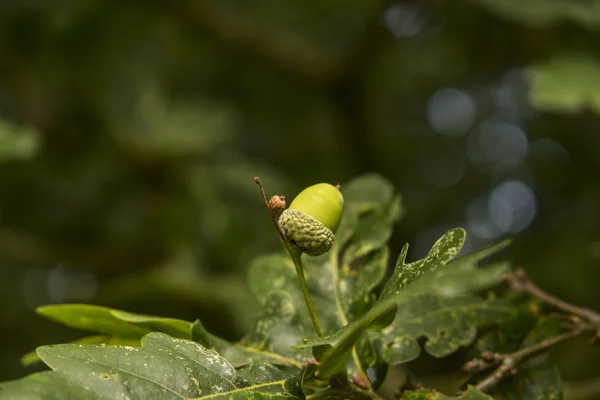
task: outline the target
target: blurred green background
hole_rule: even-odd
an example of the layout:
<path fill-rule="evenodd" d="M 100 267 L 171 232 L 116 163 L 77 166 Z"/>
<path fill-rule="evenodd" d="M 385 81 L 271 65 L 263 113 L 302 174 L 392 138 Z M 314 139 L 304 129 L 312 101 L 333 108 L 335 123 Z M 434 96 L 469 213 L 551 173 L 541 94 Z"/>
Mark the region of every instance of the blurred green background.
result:
<path fill-rule="evenodd" d="M 269 193 L 293 196 L 304 187 L 319 182 L 342 183 L 362 173 L 375 172 L 386 176 L 402 194 L 405 213 L 391 241 L 393 255 L 409 240 L 412 259 L 423 255 L 439 234 L 456 225 L 468 229 L 467 250 L 473 250 L 507 236 L 516 237 L 506 256 L 529 272 L 541 286 L 568 301 L 600 310 L 600 117 L 600 0 L 385 1 L 381 0 L 198 1 L 4 0 L 0 8 L 0 344 L 0 380 L 14 379 L 34 370 L 19 365 L 19 357 L 36 346 L 75 339 L 82 334 L 35 316 L 34 308 L 45 303 L 82 302 L 190 320 L 200 318 L 209 330 L 233 340 L 242 336 L 258 309 L 245 284 L 245 270 L 253 256 L 282 249 L 251 178 L 260 175 Z M 554 354 L 573 400 L 600 385 L 600 348 L 588 348 L 584 340 L 561 347 Z M 452 358 L 433 364 L 428 359 L 409 366 L 424 376 L 441 377 L 457 365 Z"/>

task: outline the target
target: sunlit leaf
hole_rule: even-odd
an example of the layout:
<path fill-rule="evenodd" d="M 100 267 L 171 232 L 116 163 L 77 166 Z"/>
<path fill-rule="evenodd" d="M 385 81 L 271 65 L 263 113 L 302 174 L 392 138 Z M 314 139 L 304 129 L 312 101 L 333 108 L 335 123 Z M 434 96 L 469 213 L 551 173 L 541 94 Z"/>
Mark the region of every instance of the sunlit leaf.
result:
<path fill-rule="evenodd" d="M 434 271 L 448 263 L 451 259 L 455 257 L 461 249 L 467 233 L 462 229 L 458 228 L 449 231 L 437 240 L 425 258 L 408 264 L 405 263 L 409 246 L 405 244 L 397 261 L 395 269 L 392 276 L 388 281 L 381 294 L 380 301 L 400 293 L 411 283 L 427 272 Z"/>
<path fill-rule="evenodd" d="M 92 344 L 115 345 L 123 345 L 135 347 L 139 347 L 141 344 L 140 339 L 134 338 L 122 338 L 111 336 L 89 336 L 70 342 L 76 344 Z M 21 364 L 24 366 L 29 366 L 37 363 L 41 361 L 36 351 L 31 351 L 33 352 L 28 353 L 21 358 Z"/>
<path fill-rule="evenodd" d="M 55 372 L 27 377 L 22 380 L 1 384 L 0 399 L 14 399 L 13 394 L 26 398 L 51 399 L 60 394 L 69 399 L 180 399 L 229 398 L 297 398 L 286 391 L 287 375 L 275 372 L 274 367 L 261 364 L 248 367 L 239 379 L 233 366 L 217 353 L 191 341 L 173 338 L 163 333 L 151 333 L 142 338 L 142 347 L 81 345 L 69 344 L 39 347 L 38 354 Z M 297 383 L 292 383 L 287 388 L 297 387 Z"/>
<path fill-rule="evenodd" d="M 434 287 L 436 291 L 446 297 L 458 296 L 466 294 L 473 293 L 492 287 L 502 281 L 505 275 L 510 269 L 510 262 L 506 261 L 502 261 L 489 265 L 484 268 L 478 268 L 477 262 L 489 255 L 487 253 L 489 249 L 496 251 L 505 247 L 509 242 L 505 241 L 491 247 L 450 262 L 447 266 L 420 278 L 418 284 L 423 286 Z"/>
<path fill-rule="evenodd" d="M 176 319 L 136 314 L 100 306 L 77 304 L 59 304 L 39 307 L 36 311 L 40 314 L 50 319 L 71 327 L 102 334 L 103 335 L 84 337 L 71 343 L 78 344 L 94 344 L 140 346 L 140 339 L 145 335 L 151 332 L 163 332 L 177 338 L 192 339 L 192 323 Z M 36 352 L 30 352 L 22 357 L 21 362 L 25 366 L 37 363 L 41 360 Z"/>

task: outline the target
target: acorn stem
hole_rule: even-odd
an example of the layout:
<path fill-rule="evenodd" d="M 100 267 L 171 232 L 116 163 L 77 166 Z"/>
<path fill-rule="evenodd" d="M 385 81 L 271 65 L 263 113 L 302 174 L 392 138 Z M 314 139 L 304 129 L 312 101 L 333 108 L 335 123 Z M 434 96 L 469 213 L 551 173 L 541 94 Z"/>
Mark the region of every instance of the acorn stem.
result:
<path fill-rule="evenodd" d="M 297 249 L 294 246 L 288 239 L 279 225 L 277 217 L 269 205 L 262 183 L 259 177 L 254 178 L 255 183 L 259 186 L 264 204 L 274 225 L 275 226 L 283 241 L 287 250 L 293 261 L 304 297 L 310 316 L 316 332 L 319 337 L 323 337 L 324 335 L 316 315 L 313 305 L 310 293 L 309 293 L 304 273 L 301 257 L 302 253 Z"/>
<path fill-rule="evenodd" d="M 286 245 L 286 248 L 292 259 L 294 264 L 307 307 L 315 330 L 319 337 L 323 337 L 324 335 L 319 323 L 312 301 L 305 278 L 301 256 L 302 253 L 290 245 Z"/>

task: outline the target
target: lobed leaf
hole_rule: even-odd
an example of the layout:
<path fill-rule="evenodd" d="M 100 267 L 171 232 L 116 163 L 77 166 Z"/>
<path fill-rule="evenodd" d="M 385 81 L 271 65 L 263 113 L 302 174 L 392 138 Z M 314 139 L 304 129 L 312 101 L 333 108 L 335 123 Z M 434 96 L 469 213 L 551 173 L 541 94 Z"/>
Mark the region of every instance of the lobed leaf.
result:
<path fill-rule="evenodd" d="M 392 365 L 408 362 L 418 357 L 421 351 L 418 339 L 426 337 L 425 350 L 434 357 L 444 357 L 472 343 L 476 339 L 477 328 L 498 323 L 512 315 L 515 311 L 507 301 L 491 299 L 484 300 L 471 294 L 498 284 L 509 270 L 509 264 L 505 262 L 496 263 L 485 268 L 478 268 L 478 262 L 504 248 L 511 242 L 504 241 L 450 262 L 447 261 L 456 254 L 456 247 L 453 247 L 453 240 L 460 241 L 464 237 L 453 232 L 444 236 L 433 245 L 434 257 L 427 256 L 424 260 L 429 260 L 431 270 L 416 281 L 410 279 L 414 274 L 414 265 L 423 261 L 397 267 L 399 279 L 395 282 L 396 293 L 403 293 L 406 276 L 403 272 L 408 270 L 409 282 L 414 282 L 409 293 L 397 309 L 394 321 L 380 332 L 372 332 L 371 337 L 377 340 L 383 359 Z M 393 284 L 389 284 L 388 289 L 394 290 Z M 444 252 L 443 257 L 439 258 L 439 251 Z M 440 269 L 440 262 L 447 265 Z M 404 262 L 404 255 L 399 258 Z"/>
<path fill-rule="evenodd" d="M 275 367 L 262 364 L 247 367 L 238 378 L 235 368 L 217 353 L 195 342 L 171 337 L 163 333 L 150 333 L 142 338 L 142 347 L 81 345 L 68 344 L 39 347 L 38 353 L 44 362 L 52 368 L 53 372 L 32 375 L 21 380 L 0 384 L 0 399 L 91 399 L 156 399 L 273 398 L 299 398 L 290 393 L 298 387 L 298 376 L 275 372 Z"/>
<path fill-rule="evenodd" d="M 492 323 L 510 314 L 511 309 L 501 302 L 485 301 L 467 294 L 500 282 L 508 265 L 504 264 L 493 265 L 490 270 L 477 268 L 477 261 L 504 247 L 504 243 L 482 250 L 479 255 L 470 255 L 444 267 L 461 249 L 465 236 L 464 230 L 457 228 L 449 231 L 438 240 L 424 259 L 405 265 L 405 260 L 408 247 L 404 247 L 392 277 L 374 306 L 361 317 L 334 333 L 322 338 L 304 339 L 304 343 L 296 348 L 312 347 L 323 353 L 320 360 L 319 377 L 329 377 L 341 372 L 351 355 L 352 349 L 368 330 L 370 338 L 376 342 L 385 360 L 391 363 L 401 363 L 417 357 L 420 352 L 417 339 L 423 335 L 429 338 L 426 348 L 432 355 L 445 356 L 470 343 L 475 339 L 475 326 Z M 446 267 L 453 271 L 441 273 Z M 475 277 L 482 273 L 482 278 Z M 382 332 L 374 332 L 385 328 Z M 461 283 L 468 280 L 469 284 Z"/>
<path fill-rule="evenodd" d="M 456 228 L 447 232 L 436 241 L 426 257 L 420 260 L 407 264 L 405 263 L 408 252 L 409 245 L 405 244 L 397 261 L 394 272 L 381 293 L 380 300 L 382 300 L 401 293 L 406 287 L 425 273 L 436 270 L 446 264 L 459 253 L 464 243 L 466 236 L 466 232 L 460 228 Z"/>
<path fill-rule="evenodd" d="M 469 296 L 454 298 L 444 298 L 438 295 L 421 295 L 404 303 L 398 309 L 394 323 L 382 330 L 380 335 L 372 335 L 379 340 L 383 359 L 392 365 L 405 363 L 414 360 L 419 356 L 421 351 L 418 339 L 424 336 L 427 340 L 424 347 L 430 355 L 436 357 L 445 357 L 466 346 L 470 345 L 476 338 L 477 328 L 482 326 L 491 325 L 505 319 L 513 310 L 506 302 L 494 300 L 482 301 L 478 298 Z"/>
<path fill-rule="evenodd" d="M 422 276 L 418 281 L 418 285 L 437 288 L 435 290 L 446 297 L 457 296 L 474 293 L 487 289 L 496 285 L 503 280 L 505 274 L 510 271 L 510 262 L 502 261 L 488 265 L 484 268 L 479 268 L 479 263 L 483 260 L 499 252 L 508 246 L 512 242 L 509 240 L 505 240 L 495 244 L 464 256 L 449 262 L 446 267 L 437 269 L 435 272 Z"/>

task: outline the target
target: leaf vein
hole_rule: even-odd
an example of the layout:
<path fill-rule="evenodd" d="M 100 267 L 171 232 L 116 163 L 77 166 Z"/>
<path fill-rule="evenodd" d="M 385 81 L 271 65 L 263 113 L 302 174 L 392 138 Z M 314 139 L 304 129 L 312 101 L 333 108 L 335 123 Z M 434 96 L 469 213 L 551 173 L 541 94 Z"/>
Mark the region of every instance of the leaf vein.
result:
<path fill-rule="evenodd" d="M 236 389 L 224 392 L 214 393 L 204 396 L 196 398 L 186 398 L 183 400 L 200 400 L 213 398 L 232 394 L 254 389 L 271 386 L 276 385 L 282 385 L 285 383 L 285 379 L 282 380 L 249 386 L 241 388 L 236 388 Z"/>

